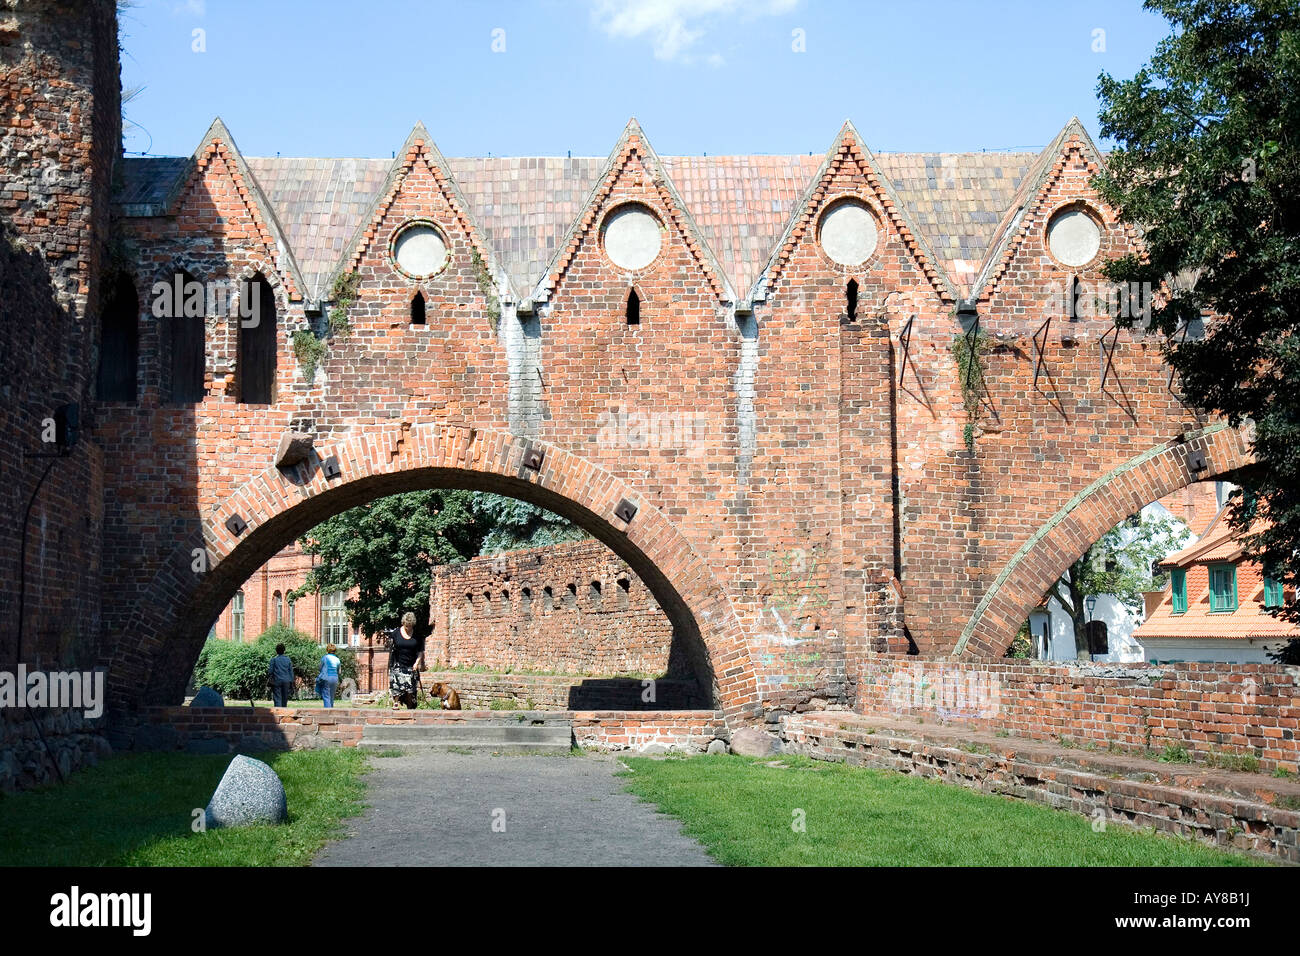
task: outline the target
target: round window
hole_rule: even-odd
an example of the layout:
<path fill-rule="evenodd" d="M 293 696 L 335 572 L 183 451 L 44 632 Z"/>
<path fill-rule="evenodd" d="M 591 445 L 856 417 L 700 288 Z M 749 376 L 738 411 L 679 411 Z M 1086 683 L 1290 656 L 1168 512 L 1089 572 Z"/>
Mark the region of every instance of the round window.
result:
<path fill-rule="evenodd" d="M 431 225 L 424 223 L 413 223 L 401 229 L 393 241 L 393 259 L 399 270 L 411 277 L 424 278 L 439 272 L 446 264 L 448 257 L 447 244 L 438 230 Z"/>
<path fill-rule="evenodd" d="M 853 199 L 835 203 L 822 219 L 820 233 L 820 240 L 823 251 L 834 262 L 843 266 L 856 266 L 866 261 L 874 252 L 878 239 L 878 230 L 875 216 L 865 204 Z"/>
<path fill-rule="evenodd" d="M 1063 265 L 1077 267 L 1085 265 L 1095 258 L 1100 248 L 1101 230 L 1095 218 L 1082 208 L 1063 209 L 1051 218 L 1047 230 L 1048 245 L 1052 256 Z"/>
<path fill-rule="evenodd" d="M 603 240 L 605 251 L 610 260 L 619 268 L 631 271 L 643 269 L 656 259 L 661 247 L 662 235 L 659 219 L 646 207 L 639 204 L 630 204 L 617 208 L 605 221 Z"/>

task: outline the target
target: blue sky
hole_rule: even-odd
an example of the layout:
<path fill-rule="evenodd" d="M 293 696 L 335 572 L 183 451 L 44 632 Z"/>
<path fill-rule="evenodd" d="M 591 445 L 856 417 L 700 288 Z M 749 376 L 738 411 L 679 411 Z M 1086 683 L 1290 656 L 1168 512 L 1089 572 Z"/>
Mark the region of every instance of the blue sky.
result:
<path fill-rule="evenodd" d="M 606 155 L 630 116 L 637 117 L 655 148 L 664 155 L 824 152 L 846 118 L 876 151 L 956 151 L 1040 148 L 1075 114 L 1098 136 L 1096 85 L 1100 71 L 1128 78 L 1149 58 L 1168 25 L 1134 0 L 888 3 L 845 0 L 426 0 L 134 0 L 121 19 L 124 88 L 143 87 L 126 107 L 128 152 L 187 156 L 219 114 L 246 155 L 388 157 L 420 119 L 446 155 Z"/>

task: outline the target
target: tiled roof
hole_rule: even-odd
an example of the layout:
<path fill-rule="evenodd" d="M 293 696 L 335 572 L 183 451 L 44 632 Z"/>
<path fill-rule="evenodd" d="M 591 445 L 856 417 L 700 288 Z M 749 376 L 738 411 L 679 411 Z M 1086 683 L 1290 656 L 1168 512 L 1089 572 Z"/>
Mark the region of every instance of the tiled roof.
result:
<path fill-rule="evenodd" d="M 1185 567 L 1195 564 L 1203 564 L 1213 562 L 1235 562 L 1242 556 L 1243 548 L 1239 537 L 1231 526 L 1227 518 L 1227 507 L 1224 506 L 1217 512 L 1213 521 L 1196 542 L 1166 557 L 1160 564 L 1165 567 Z M 1252 527 L 1252 532 L 1259 529 Z"/>
<path fill-rule="evenodd" d="M 360 221 L 370 210 L 392 164 L 392 160 L 374 159 L 329 159 L 245 157 L 245 163 L 256 178 L 285 232 L 312 299 L 324 294 L 330 275 L 344 255 L 344 248 Z"/>
<path fill-rule="evenodd" d="M 820 155 L 661 157 L 661 163 L 739 296 L 747 296 L 824 157 Z M 965 294 L 1037 154 L 1025 153 L 881 153 L 874 156 L 914 223 L 957 288 Z M 447 164 L 520 295 L 528 296 L 588 197 L 605 160 L 597 157 L 517 157 L 513 158 L 448 158 Z M 312 298 L 320 296 L 361 220 L 371 208 L 394 161 L 385 159 L 244 158 L 285 232 Z M 122 184 L 115 198 L 127 215 L 155 215 L 187 164 L 184 158 L 129 158 L 124 161 Z"/>
<path fill-rule="evenodd" d="M 1213 639 L 1237 640 L 1260 639 L 1287 639 L 1300 636 L 1300 626 L 1262 611 L 1263 588 L 1260 584 L 1250 593 L 1241 593 L 1239 607 L 1231 612 L 1214 612 L 1210 610 L 1208 589 L 1191 600 L 1185 613 L 1174 614 L 1172 610 L 1172 594 L 1168 589 L 1147 620 L 1134 631 L 1133 638 L 1140 642 L 1151 638 Z"/>

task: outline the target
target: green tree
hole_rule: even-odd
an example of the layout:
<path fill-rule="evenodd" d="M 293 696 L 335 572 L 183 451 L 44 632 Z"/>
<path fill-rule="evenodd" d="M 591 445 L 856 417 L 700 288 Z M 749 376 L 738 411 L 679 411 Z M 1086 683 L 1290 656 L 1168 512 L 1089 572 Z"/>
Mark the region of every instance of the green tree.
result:
<path fill-rule="evenodd" d="M 588 537 L 585 531 L 563 518 L 540 507 L 521 500 L 488 493 L 476 493 L 471 500 L 471 510 L 481 527 L 489 528 L 480 546 L 479 555 L 486 555 L 532 547 L 542 547 Z"/>
<path fill-rule="evenodd" d="M 1146 7 L 1164 14 L 1173 30 L 1134 78 L 1122 82 L 1103 73 L 1099 83 L 1101 132 L 1119 142 L 1095 184 L 1123 221 L 1141 229 L 1144 251 L 1107 265 L 1108 279 L 1167 287 L 1155 300 L 1151 324 L 1167 335 L 1166 353 L 1190 405 L 1224 414 L 1233 425 L 1253 421 L 1252 447 L 1257 464 L 1245 478 L 1250 493 L 1234 497 L 1228 520 L 1243 538 L 1247 553 L 1273 575 L 1295 585 L 1300 539 L 1300 334 L 1296 322 L 1300 288 L 1300 122 L 1300 6 L 1292 0 L 1147 0 Z M 1300 618 L 1294 597 L 1280 613 L 1294 621 Z M 1202 314 L 1213 315 L 1199 335 Z M 1267 519 L 1251 531 L 1253 515 Z"/>
<path fill-rule="evenodd" d="M 1184 525 L 1170 518 L 1144 518 L 1137 516 L 1117 525 L 1091 546 L 1054 584 L 1048 593 L 1072 619 L 1077 658 L 1084 660 L 1091 659 L 1087 630 L 1089 618 L 1086 601 L 1089 596 L 1111 595 L 1136 613 L 1142 610 L 1144 591 L 1158 590 L 1163 587 L 1166 575 L 1154 573 L 1154 564 L 1179 548 L 1190 536 Z"/>

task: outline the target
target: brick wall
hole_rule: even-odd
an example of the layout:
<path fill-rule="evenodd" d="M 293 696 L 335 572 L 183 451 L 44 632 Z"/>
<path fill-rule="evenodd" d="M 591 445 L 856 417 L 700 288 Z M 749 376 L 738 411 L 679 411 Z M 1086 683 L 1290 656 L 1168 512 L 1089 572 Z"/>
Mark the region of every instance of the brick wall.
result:
<path fill-rule="evenodd" d="M 495 704 L 523 709 L 636 711 L 641 710 L 698 709 L 704 702 L 693 679 L 656 679 L 652 681 L 633 678 L 584 678 L 560 675 L 492 674 L 457 671 L 433 671 L 422 674 L 425 689 L 435 682 L 447 683 L 456 690 L 464 709 L 489 709 Z M 381 692 L 388 686 L 384 683 L 376 686 Z"/>
<path fill-rule="evenodd" d="M 95 388 L 99 340 L 98 309 L 109 238 L 109 186 L 120 147 L 120 95 L 115 4 L 110 0 L 34 0 L 0 11 L 0 217 L 0 294 L 5 306 L 0 328 L 0 454 L 5 478 L 0 483 L 0 660 L 11 667 L 17 649 L 20 558 L 26 572 L 23 660 L 29 664 L 93 666 L 102 649 L 100 573 L 104 450 L 95 431 Z M 56 405 L 79 402 L 82 418 L 81 438 L 70 456 L 54 461 L 27 456 L 51 450 L 42 435 Z M 47 466 L 52 466 L 29 515 L 27 549 L 20 554 L 23 518 Z"/>
<path fill-rule="evenodd" d="M 137 722 L 116 727 L 114 745 L 120 749 L 151 750 L 191 749 L 212 752 L 213 744 L 225 750 L 302 749 L 324 746 L 357 746 L 367 724 L 449 724 L 493 718 L 496 714 L 480 711 L 392 711 L 357 709 L 151 707 L 143 709 Z M 585 748 L 616 750 L 643 750 L 648 748 L 694 752 L 703 751 L 714 738 L 728 739 L 725 720 L 718 711 L 635 712 L 631 713 L 578 711 L 546 714 L 547 719 L 571 719 L 576 744 Z"/>
<path fill-rule="evenodd" d="M 591 540 L 504 553 L 434 570 L 430 599 L 432 632 L 427 645 L 431 667 L 438 662 L 452 667 L 481 666 L 496 670 L 536 670 L 564 674 L 631 674 L 661 676 L 670 672 L 673 626 L 641 579 L 604 544 Z M 685 668 L 684 662 L 673 668 L 679 677 Z"/>
<path fill-rule="evenodd" d="M 1280 768 L 1300 773 L 1300 699 L 1296 698 L 1300 669 L 1264 664 L 1181 664 L 1177 665 L 1113 664 L 976 663 L 878 658 L 866 665 L 855 709 L 863 714 L 932 720 L 975 728 L 1003 730 L 1016 736 L 1040 740 L 1066 740 L 1076 746 L 1163 751 L 1166 746 L 1183 747 L 1200 761 L 1220 755 L 1252 755 L 1266 771 Z"/>

